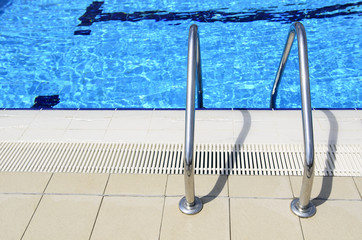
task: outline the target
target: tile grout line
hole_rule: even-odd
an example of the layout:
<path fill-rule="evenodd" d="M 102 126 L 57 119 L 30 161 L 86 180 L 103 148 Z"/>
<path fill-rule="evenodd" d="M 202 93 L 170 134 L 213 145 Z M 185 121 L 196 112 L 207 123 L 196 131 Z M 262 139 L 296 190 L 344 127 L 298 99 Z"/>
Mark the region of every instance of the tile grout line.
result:
<path fill-rule="evenodd" d="M 53 177 L 54 173 L 52 173 L 45 187 L 38 203 L 28 223 L 20 239 L 23 239 L 24 236 L 30 225 L 30 224 L 32 221 L 35 215 L 35 213 L 36 213 L 45 194 L 45 192 L 50 182 Z"/>
<path fill-rule="evenodd" d="M 70 120 L 68 124 L 64 129 L 63 131 L 62 138 L 65 139 L 66 134 L 69 129 L 69 128 L 71 125 L 74 119 L 74 117 L 77 113 L 78 111 L 79 110 L 75 111 L 72 115 Z"/>
<path fill-rule="evenodd" d="M 229 215 L 228 213 L 229 217 L 229 239 L 231 240 L 232 238 L 232 232 L 231 217 L 231 200 L 229 196 L 228 198 L 228 205 Z"/>
<path fill-rule="evenodd" d="M 146 132 L 146 136 L 145 138 L 147 142 L 149 140 L 151 127 L 152 121 L 154 117 L 155 113 L 155 110 L 152 110 L 152 111 L 149 123 L 148 122 L 148 126 Z"/>
<path fill-rule="evenodd" d="M 304 232 L 303 229 L 301 221 L 301 219 L 299 216 L 298 219 L 301 231 L 303 240 L 305 240 Z"/>
<path fill-rule="evenodd" d="M 163 223 L 164 212 L 165 210 L 166 194 L 168 182 L 168 179 L 170 175 L 168 173 L 167 175 L 166 182 L 165 186 L 164 195 L 163 205 L 161 217 L 161 221 L 160 225 L 159 232 L 158 240 L 160 240 L 161 236 L 161 232 Z"/>
<path fill-rule="evenodd" d="M 232 238 L 232 233 L 231 216 L 231 205 L 230 188 L 230 184 L 229 179 L 230 181 L 229 177 L 231 176 L 227 176 L 227 183 L 226 181 L 227 187 L 227 192 L 228 204 L 228 208 L 229 212 L 228 210 L 229 220 L 229 239 L 231 240 Z"/>
<path fill-rule="evenodd" d="M 115 114 L 115 111 L 117 110 L 114 110 L 111 117 L 110 116 L 110 121 L 109 121 L 104 133 L 102 140 L 102 142 L 105 142 L 105 139 L 110 126 L 112 121 Z"/>
<path fill-rule="evenodd" d="M 161 221 L 159 231 L 158 240 L 162 239 L 161 238 L 161 234 L 163 222 L 163 220 L 165 209 L 166 196 L 164 196 L 163 199 L 163 205 L 161 217 Z"/>
<path fill-rule="evenodd" d="M 90 233 L 89 240 L 91 239 L 95 228 L 95 226 L 97 222 L 98 217 L 102 206 L 105 195 L 105 192 L 108 185 L 111 174 L 109 172 L 108 176 L 103 192 L 102 196 L 98 209 L 93 225 Z"/>
<path fill-rule="evenodd" d="M 117 109 L 115 109 L 111 117 L 110 116 L 110 120 L 106 128 L 106 130 L 103 137 L 102 142 L 106 142 L 105 137 L 106 139 L 107 133 L 108 133 L 110 129 L 109 129 L 111 125 L 111 124 L 113 121 L 116 110 Z"/>
<path fill-rule="evenodd" d="M 359 189 L 355 180 L 355 177 L 352 177 L 352 179 L 357 190 L 360 196 L 360 197 L 362 201 L 362 194 Z"/>
<path fill-rule="evenodd" d="M 37 110 L 37 112 L 33 117 L 29 124 L 23 131 L 21 135 L 18 140 L 19 141 L 23 141 L 23 138 L 25 134 L 30 128 L 31 125 L 36 118 L 39 114 L 41 110 Z"/>
<path fill-rule="evenodd" d="M 290 189 L 291 189 L 293 199 L 296 198 L 296 194 L 294 192 L 291 180 L 291 176 L 289 175 L 288 177 Z"/>

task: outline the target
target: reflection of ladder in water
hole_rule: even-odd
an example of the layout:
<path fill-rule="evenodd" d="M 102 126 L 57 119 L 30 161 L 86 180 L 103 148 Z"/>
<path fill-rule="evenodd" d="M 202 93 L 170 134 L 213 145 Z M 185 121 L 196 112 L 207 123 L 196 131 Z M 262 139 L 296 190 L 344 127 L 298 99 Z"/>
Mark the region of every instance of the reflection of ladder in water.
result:
<path fill-rule="evenodd" d="M 315 206 L 311 203 L 310 198 L 314 174 L 314 148 L 312 118 L 310 94 L 308 59 L 306 33 L 304 27 L 301 23 L 297 22 L 291 25 L 280 63 L 278 68 L 271 96 L 270 108 L 274 109 L 277 95 L 277 90 L 296 34 L 297 36 L 298 46 L 299 64 L 300 80 L 302 103 L 302 118 L 304 134 L 304 152 L 305 157 L 304 174 L 300 198 L 292 201 L 291 207 L 293 212 L 300 217 L 310 217 L 314 215 L 316 211 Z M 184 167 L 186 196 L 180 202 L 180 210 L 187 214 L 195 214 L 202 210 L 202 202 L 195 196 L 194 187 L 194 168 L 193 164 L 194 148 L 194 133 L 195 111 L 195 79 L 197 75 L 198 97 L 198 106 L 202 109 L 202 93 L 201 70 L 200 49 L 199 44 L 198 29 L 196 25 L 191 25 L 189 33 L 187 87 L 186 110 L 185 139 Z"/>

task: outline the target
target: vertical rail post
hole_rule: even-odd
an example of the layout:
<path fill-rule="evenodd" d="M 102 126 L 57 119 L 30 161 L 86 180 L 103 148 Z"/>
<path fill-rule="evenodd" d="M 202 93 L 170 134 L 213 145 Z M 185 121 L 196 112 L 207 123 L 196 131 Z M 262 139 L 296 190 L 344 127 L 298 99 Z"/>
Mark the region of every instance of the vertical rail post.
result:
<path fill-rule="evenodd" d="M 198 98 L 198 107 L 202 109 L 202 99 L 201 70 L 200 51 L 197 25 L 193 24 L 190 28 L 189 33 L 188 51 L 187 84 L 186 105 L 185 128 L 184 162 L 185 196 L 179 201 L 179 209 L 184 213 L 190 215 L 195 214 L 201 211 L 203 206 L 201 200 L 195 196 L 194 177 L 194 136 L 195 114 L 195 79 L 197 76 Z"/>
<path fill-rule="evenodd" d="M 308 58 L 306 33 L 303 24 L 296 22 L 291 25 L 283 53 L 275 79 L 271 96 L 270 107 L 274 108 L 277 95 L 277 91 L 293 42 L 296 34 L 297 35 L 298 49 L 300 83 L 301 93 L 302 115 L 305 157 L 304 170 L 300 197 L 293 200 L 291 204 L 291 211 L 298 216 L 303 218 L 312 217 L 316 212 L 316 207 L 310 200 L 313 182 L 315 165 L 314 160 L 314 148 L 313 131 L 311 107 L 310 88 L 309 75 Z"/>

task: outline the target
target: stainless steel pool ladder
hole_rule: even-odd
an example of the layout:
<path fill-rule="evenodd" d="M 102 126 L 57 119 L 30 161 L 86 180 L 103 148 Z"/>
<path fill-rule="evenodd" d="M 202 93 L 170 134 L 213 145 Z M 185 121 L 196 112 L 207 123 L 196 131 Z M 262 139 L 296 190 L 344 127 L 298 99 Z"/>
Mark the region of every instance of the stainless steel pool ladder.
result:
<path fill-rule="evenodd" d="M 186 214 L 195 214 L 201 211 L 203 206 L 201 200 L 195 196 L 194 177 L 194 136 L 195 114 L 195 79 L 197 76 L 196 86 L 197 84 L 198 102 L 198 108 L 203 108 L 202 89 L 201 67 L 200 52 L 200 45 L 197 25 L 193 24 L 190 28 L 189 32 L 188 53 L 187 78 L 186 114 L 185 121 L 185 134 L 184 157 L 184 168 L 185 190 L 185 196 L 180 200 L 179 209 Z"/>
<path fill-rule="evenodd" d="M 275 108 L 275 102 L 277 95 L 277 91 L 292 45 L 294 41 L 295 35 L 297 35 L 298 48 L 299 64 L 300 85 L 301 91 L 302 115 L 304 138 L 304 147 L 305 155 L 304 172 L 301 190 L 300 197 L 293 200 L 291 204 L 291 209 L 293 213 L 300 217 L 312 217 L 316 212 L 316 208 L 310 200 L 314 174 L 314 169 L 315 165 L 314 160 L 314 151 L 313 128 L 312 122 L 311 101 L 310 93 L 309 72 L 308 64 L 307 41 L 306 34 L 303 24 L 296 22 L 291 25 L 283 53 L 275 79 L 271 95 L 270 108 Z"/>

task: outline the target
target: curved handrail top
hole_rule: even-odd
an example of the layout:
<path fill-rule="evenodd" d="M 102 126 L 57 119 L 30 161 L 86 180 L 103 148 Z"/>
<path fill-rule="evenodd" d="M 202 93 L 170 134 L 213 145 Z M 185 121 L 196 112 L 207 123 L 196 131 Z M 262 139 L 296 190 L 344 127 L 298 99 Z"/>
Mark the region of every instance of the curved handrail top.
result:
<path fill-rule="evenodd" d="M 270 108 L 275 108 L 275 102 L 277 95 L 277 90 L 279 86 L 288 57 L 292 46 L 294 41 L 295 35 L 297 35 L 298 48 L 299 64 L 299 69 L 300 77 L 301 81 L 309 80 L 309 71 L 308 62 L 307 43 L 306 32 L 302 23 L 298 22 L 294 22 L 290 26 L 286 43 L 284 48 L 282 57 L 280 61 L 277 73 L 275 77 L 271 95 L 270 104 Z"/>
<path fill-rule="evenodd" d="M 197 73 L 196 74 L 196 79 L 197 97 L 198 95 L 197 102 L 198 108 L 204 108 L 203 103 L 203 92 L 202 81 L 201 64 L 200 43 L 199 36 L 198 27 L 195 23 L 190 26 L 189 33 L 189 45 L 188 43 L 189 51 L 188 56 L 190 59 L 188 65 L 188 79 L 194 79 L 193 74 Z"/>

